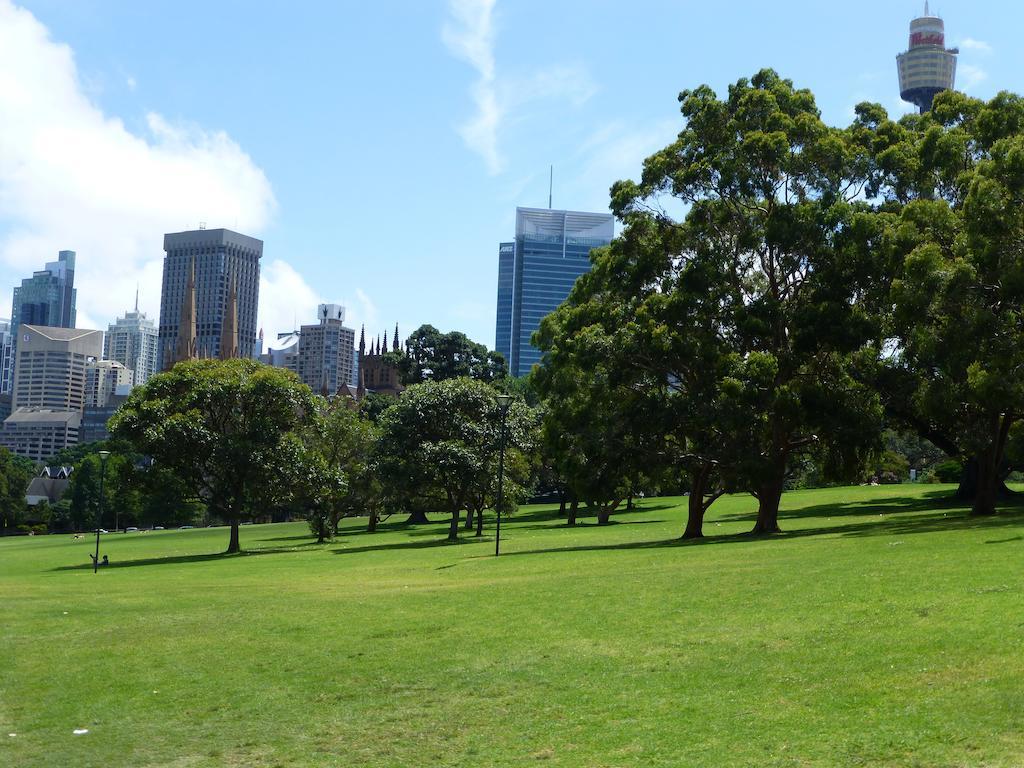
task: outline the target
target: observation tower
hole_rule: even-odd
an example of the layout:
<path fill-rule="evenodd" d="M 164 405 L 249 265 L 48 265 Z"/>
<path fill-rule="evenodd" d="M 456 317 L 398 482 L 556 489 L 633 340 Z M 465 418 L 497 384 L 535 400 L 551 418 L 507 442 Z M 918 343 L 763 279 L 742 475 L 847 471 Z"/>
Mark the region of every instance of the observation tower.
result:
<path fill-rule="evenodd" d="M 944 20 L 929 12 L 929 5 L 926 0 L 924 15 L 912 20 L 910 24 L 909 49 L 897 56 L 901 99 L 916 105 L 922 114 L 930 110 L 934 96 L 942 91 L 954 89 L 958 48 L 945 49 Z"/>

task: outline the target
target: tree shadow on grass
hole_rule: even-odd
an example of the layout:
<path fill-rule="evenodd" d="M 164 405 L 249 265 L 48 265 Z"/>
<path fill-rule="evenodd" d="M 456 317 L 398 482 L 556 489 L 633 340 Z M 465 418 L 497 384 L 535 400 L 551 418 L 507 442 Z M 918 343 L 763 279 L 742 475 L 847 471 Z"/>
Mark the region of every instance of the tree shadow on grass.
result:
<path fill-rule="evenodd" d="M 745 533 L 705 537 L 698 539 L 684 540 L 680 538 L 652 541 L 586 545 L 505 552 L 509 556 L 545 554 L 579 551 L 623 550 L 715 545 L 745 543 L 762 539 L 787 540 L 818 536 L 857 537 L 894 537 L 957 530 L 996 530 L 1024 525 L 1024 510 L 1014 508 L 989 517 L 971 517 L 965 513 L 952 515 L 936 511 L 932 514 L 907 517 L 875 519 L 842 525 L 813 527 L 786 531 L 768 536 Z M 1004 543 L 1015 539 L 1001 539 L 985 543 Z"/>
<path fill-rule="evenodd" d="M 445 538 L 436 538 L 429 541 L 403 541 L 380 544 L 331 549 L 332 554 L 347 555 L 371 552 L 428 549 L 443 547 L 455 547 L 466 545 L 484 543 L 488 541 L 488 537 L 465 537 L 452 542 Z"/>
<path fill-rule="evenodd" d="M 969 505 L 944 491 L 930 491 L 919 497 L 892 497 L 813 505 L 790 509 L 784 507 L 780 509 L 779 520 L 793 519 L 821 518 L 921 512 L 931 510 L 966 509 Z M 727 522 L 738 522 L 756 519 L 756 499 L 751 498 L 749 511 L 732 513 L 714 517 L 714 521 Z"/>
<path fill-rule="evenodd" d="M 135 559 L 131 560 L 112 560 L 106 565 L 101 565 L 99 570 L 104 570 L 161 565 L 168 565 L 240 559 L 262 555 L 290 553 L 304 551 L 309 547 L 321 547 L 314 541 L 305 546 L 285 547 L 271 547 L 245 550 L 239 553 L 228 554 L 224 552 Z M 93 570 L 93 565 L 91 560 L 83 564 L 66 565 L 55 567 L 50 571 L 72 571 Z"/>

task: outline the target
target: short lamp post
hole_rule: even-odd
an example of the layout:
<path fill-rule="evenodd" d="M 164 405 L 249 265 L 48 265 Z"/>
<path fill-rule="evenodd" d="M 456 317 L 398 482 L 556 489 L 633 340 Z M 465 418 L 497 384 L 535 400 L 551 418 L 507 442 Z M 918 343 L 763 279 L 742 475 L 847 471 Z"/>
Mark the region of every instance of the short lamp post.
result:
<path fill-rule="evenodd" d="M 97 572 L 99 561 L 99 554 L 100 534 L 104 502 L 104 489 L 105 469 L 106 461 L 110 455 L 110 451 L 98 451 L 101 463 L 101 473 L 99 495 L 98 513 L 96 524 L 96 537 L 94 561 L 94 573 Z"/>
<path fill-rule="evenodd" d="M 499 451 L 498 492 L 496 508 L 496 527 L 495 556 L 500 555 L 500 534 L 501 512 L 503 505 L 503 469 L 506 432 L 506 421 L 508 411 L 512 398 L 509 394 L 501 394 L 496 397 L 501 414 L 501 425 Z"/>

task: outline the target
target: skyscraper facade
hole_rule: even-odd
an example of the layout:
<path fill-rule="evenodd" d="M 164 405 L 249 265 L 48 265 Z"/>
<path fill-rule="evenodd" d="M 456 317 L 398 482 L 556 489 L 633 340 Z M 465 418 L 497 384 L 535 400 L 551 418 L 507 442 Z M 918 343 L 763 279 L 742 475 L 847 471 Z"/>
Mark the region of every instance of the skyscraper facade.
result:
<path fill-rule="evenodd" d="M 86 367 L 100 358 L 102 351 L 102 332 L 98 330 L 58 328 L 26 325 L 20 326 L 14 377 L 13 409 L 33 407 L 74 410 L 81 413 L 86 399 Z"/>
<path fill-rule="evenodd" d="M 516 230 L 514 244 L 504 243 L 499 247 L 499 271 L 496 330 L 496 349 L 505 356 L 511 375 L 519 377 L 526 374 L 541 359 L 540 351 L 531 345 L 531 338 L 541 320 L 566 299 L 576 279 L 590 269 L 589 253 L 594 248 L 609 244 L 614 236 L 614 220 L 611 214 L 528 208 L 519 207 L 516 212 Z M 507 245 L 513 246 L 509 255 Z"/>
<path fill-rule="evenodd" d="M 935 96 L 940 92 L 954 89 L 958 49 L 945 49 L 944 20 L 932 14 L 926 1 L 924 15 L 911 21 L 910 28 L 909 47 L 907 51 L 897 56 L 897 60 L 901 97 L 905 101 L 915 104 L 922 115 L 930 110 Z"/>
<path fill-rule="evenodd" d="M 300 378 L 315 392 L 324 392 L 332 396 L 344 385 L 350 384 L 353 376 L 355 349 L 354 330 L 344 325 L 345 307 L 338 304 L 320 304 L 318 308 L 319 324 L 301 326 L 298 344 L 297 372 Z"/>
<path fill-rule="evenodd" d="M 495 349 L 505 355 L 506 363 L 510 362 L 512 331 L 512 303 L 513 281 L 515 258 L 515 242 L 499 243 L 498 267 L 497 310 L 495 340 Z"/>
<path fill-rule="evenodd" d="M 14 334 L 11 325 L 11 321 L 6 319 L 0 319 L 0 382 L 13 382 L 14 354 L 13 356 Z M 7 387 L 4 393 L 9 394 L 10 387 Z"/>
<path fill-rule="evenodd" d="M 76 255 L 74 251 L 59 251 L 58 261 L 46 263 L 44 269 L 33 273 L 33 277 L 24 279 L 19 287 L 14 287 L 11 318 L 12 352 L 16 355 L 19 334 L 18 329 L 21 324 L 51 327 L 74 328 L 76 320 L 76 304 L 77 292 L 74 286 L 75 262 Z M 7 375 L 0 383 L 0 391 L 10 392 L 13 385 L 13 363 Z"/>
<path fill-rule="evenodd" d="M 184 341 L 189 348 L 188 356 L 220 358 L 229 346 L 240 357 L 253 357 L 256 346 L 260 264 L 263 248 L 263 241 L 225 229 L 199 230 L 167 234 L 163 237 L 165 254 L 158 335 L 159 340 L 158 357 L 162 368 L 168 368 L 178 359 L 183 359 L 180 350 Z M 182 328 L 183 321 L 190 327 Z"/>
<path fill-rule="evenodd" d="M 118 318 L 115 323 L 109 325 L 104 341 L 104 359 L 118 362 L 132 372 L 131 385 L 136 386 L 144 383 L 159 370 L 158 363 L 158 332 L 154 322 L 138 310 L 138 302 L 136 298 L 135 309 Z"/>

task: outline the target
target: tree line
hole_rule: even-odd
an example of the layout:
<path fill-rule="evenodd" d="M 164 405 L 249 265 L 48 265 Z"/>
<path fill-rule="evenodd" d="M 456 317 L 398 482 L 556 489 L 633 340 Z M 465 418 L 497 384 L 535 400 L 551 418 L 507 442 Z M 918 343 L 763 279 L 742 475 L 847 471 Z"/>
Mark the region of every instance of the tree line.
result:
<path fill-rule="evenodd" d="M 749 491 L 758 502 L 754 533 L 778 532 L 779 501 L 788 478 L 802 461 L 813 459 L 827 481 L 850 480 L 881 448 L 884 425 L 912 430 L 966 465 L 960 492 L 972 500 L 972 515 L 992 515 L 1007 472 L 1016 459 L 1024 401 L 1024 132 L 1024 101 L 1006 92 L 986 103 L 952 91 L 938 95 L 931 113 L 892 120 L 877 104 L 860 104 L 852 125 L 837 129 L 823 123 L 811 93 L 765 69 L 737 83 L 720 99 L 707 85 L 679 94 L 684 125 L 675 142 L 645 160 L 640 181 L 619 181 L 611 189 L 612 208 L 624 228 L 611 245 L 592 254 L 593 270 L 578 280 L 567 302 L 543 321 L 535 340 L 545 353 L 533 383 L 546 402 L 545 439 L 572 494 L 614 505 L 637 478 L 657 471 L 685 470 L 690 491 L 686 537 L 699 537 L 707 508 L 726 491 Z"/>
<path fill-rule="evenodd" d="M 505 513 L 537 491 L 555 495 L 570 526 L 584 510 L 603 524 L 638 492 L 688 492 L 685 538 L 701 537 L 705 512 L 725 493 L 749 492 L 757 502 L 753 533 L 777 532 L 781 494 L 801 474 L 817 483 L 850 482 L 870 471 L 894 477 L 907 473 L 908 457 L 937 464 L 940 451 L 960 462 L 960 495 L 972 500 L 972 515 L 993 514 L 1008 471 L 1023 464 L 1024 262 L 1024 101 L 1006 92 L 986 103 L 950 91 L 937 96 L 932 112 L 892 120 L 881 106 L 861 103 L 845 129 L 824 124 L 811 93 L 766 69 L 733 85 L 722 98 L 706 85 L 680 94 L 683 127 L 674 142 L 645 160 L 640 180 L 615 183 L 610 204 L 623 229 L 610 246 L 592 252 L 592 268 L 535 334 L 543 362 L 525 379 L 510 379 L 502 358 L 464 336 L 424 326 L 412 334 L 401 353 L 389 353 L 408 389 L 399 397 L 325 398 L 315 395 L 291 373 L 246 361 L 186 361 L 135 390 L 113 419 L 113 491 L 121 505 L 173 515 L 205 514 L 230 525 L 229 552 L 239 550 L 238 524 L 256 514 L 281 519 L 302 514 L 320 541 L 333 536 L 342 517 L 365 514 L 369 531 L 395 513 L 415 524 L 434 511 L 448 514 L 450 540 L 463 528 L 482 536 L 485 511 L 495 506 L 502 419 L 497 393 L 515 395 L 506 416 Z M 79 518 L 95 503 L 96 458 L 88 458 L 73 484 Z"/>

